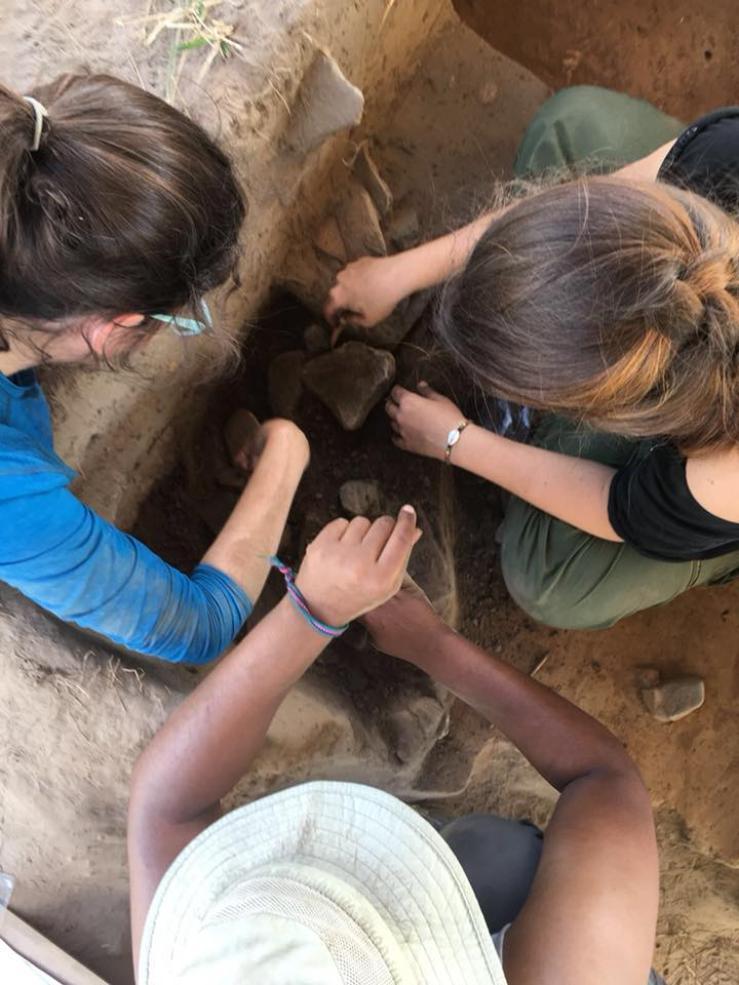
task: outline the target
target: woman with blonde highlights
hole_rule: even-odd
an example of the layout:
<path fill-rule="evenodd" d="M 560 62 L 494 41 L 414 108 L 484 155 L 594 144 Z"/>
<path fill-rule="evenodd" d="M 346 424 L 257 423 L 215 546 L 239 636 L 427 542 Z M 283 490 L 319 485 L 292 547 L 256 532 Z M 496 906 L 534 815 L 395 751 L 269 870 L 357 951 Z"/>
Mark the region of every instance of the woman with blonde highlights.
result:
<path fill-rule="evenodd" d="M 450 275 L 434 314 L 436 336 L 485 393 L 540 413 L 534 430 L 524 442 L 473 424 L 455 404 L 421 384 L 417 394 L 396 386 L 387 406 L 398 447 L 446 461 L 491 480 L 513 494 L 501 532 L 503 573 L 512 596 L 536 619 L 560 627 L 591 628 L 607 626 L 632 612 L 668 601 L 693 586 L 728 581 L 739 574 L 739 227 L 732 215 L 739 193 L 739 109 L 715 112 L 687 129 L 677 140 L 611 176 L 579 178 L 538 191 L 450 236 L 378 264 L 396 262 L 406 292 L 414 265 L 428 281 Z M 364 310 L 352 267 L 341 273 L 329 303 L 329 314 Z"/>

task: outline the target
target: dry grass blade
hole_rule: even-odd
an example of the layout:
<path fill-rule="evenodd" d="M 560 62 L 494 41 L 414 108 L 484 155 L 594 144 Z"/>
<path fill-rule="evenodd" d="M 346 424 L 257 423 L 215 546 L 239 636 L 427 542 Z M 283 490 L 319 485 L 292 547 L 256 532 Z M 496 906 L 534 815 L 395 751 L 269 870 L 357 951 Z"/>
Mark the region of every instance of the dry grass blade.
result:
<path fill-rule="evenodd" d="M 213 8 L 223 5 L 223 0 L 190 0 L 186 3 L 175 4 L 168 10 L 136 16 L 117 17 L 116 24 L 123 26 L 141 26 L 145 31 L 144 46 L 151 46 L 164 32 L 170 32 L 172 36 L 170 67 L 167 85 L 167 98 L 172 101 L 176 93 L 184 62 L 189 55 L 202 49 L 209 49 L 196 80 L 201 83 L 218 56 L 225 58 L 233 54 L 242 54 L 244 50 L 242 42 L 234 36 L 234 25 L 214 16 Z"/>
<path fill-rule="evenodd" d="M 380 26 L 380 30 L 383 28 L 392 10 L 395 6 L 396 0 L 387 0 L 385 9 Z"/>

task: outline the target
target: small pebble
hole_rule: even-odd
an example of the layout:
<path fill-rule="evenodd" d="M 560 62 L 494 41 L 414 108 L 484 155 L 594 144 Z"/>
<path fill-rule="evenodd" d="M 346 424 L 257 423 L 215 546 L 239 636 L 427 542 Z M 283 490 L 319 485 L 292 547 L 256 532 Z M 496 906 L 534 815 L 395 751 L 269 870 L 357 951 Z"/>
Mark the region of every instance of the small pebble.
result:
<path fill-rule="evenodd" d="M 645 706 L 655 719 L 661 722 L 676 722 L 703 706 L 705 699 L 705 687 L 703 679 L 695 675 L 684 675 L 664 682 L 656 686 L 642 689 L 641 694 Z"/>

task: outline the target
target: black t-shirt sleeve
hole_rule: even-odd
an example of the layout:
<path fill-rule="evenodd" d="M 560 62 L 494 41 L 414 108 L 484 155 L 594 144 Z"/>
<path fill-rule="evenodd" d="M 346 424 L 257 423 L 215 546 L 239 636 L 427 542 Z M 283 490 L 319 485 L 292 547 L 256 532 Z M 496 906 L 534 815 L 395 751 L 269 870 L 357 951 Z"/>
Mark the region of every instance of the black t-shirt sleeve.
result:
<path fill-rule="evenodd" d="M 678 137 L 662 164 L 658 173 L 659 179 L 698 193 L 731 212 L 739 211 L 739 107 L 728 107 L 716 110 L 693 123 Z"/>
<path fill-rule="evenodd" d="M 673 445 L 665 443 L 657 446 L 644 458 L 619 469 L 612 481 L 609 494 L 608 511 L 610 523 L 618 536 L 640 553 L 648 557 L 669 561 L 680 561 L 706 559 L 722 555 L 739 548 L 739 525 L 712 515 L 695 500 L 688 486 L 684 459 Z"/>

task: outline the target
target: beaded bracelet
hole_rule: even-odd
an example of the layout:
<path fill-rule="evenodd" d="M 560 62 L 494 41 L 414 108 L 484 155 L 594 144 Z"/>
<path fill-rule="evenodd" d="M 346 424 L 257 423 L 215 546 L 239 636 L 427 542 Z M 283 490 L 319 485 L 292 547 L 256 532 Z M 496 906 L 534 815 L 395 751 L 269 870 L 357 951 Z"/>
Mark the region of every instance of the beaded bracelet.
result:
<path fill-rule="evenodd" d="M 349 627 L 349 623 L 336 627 L 325 623 L 313 615 L 304 597 L 294 582 L 295 575 L 293 569 L 286 565 L 276 556 L 271 556 L 270 561 L 271 566 L 276 568 L 282 575 L 284 579 L 288 596 L 295 609 L 315 631 L 329 638 L 336 638 L 342 635 Z"/>

